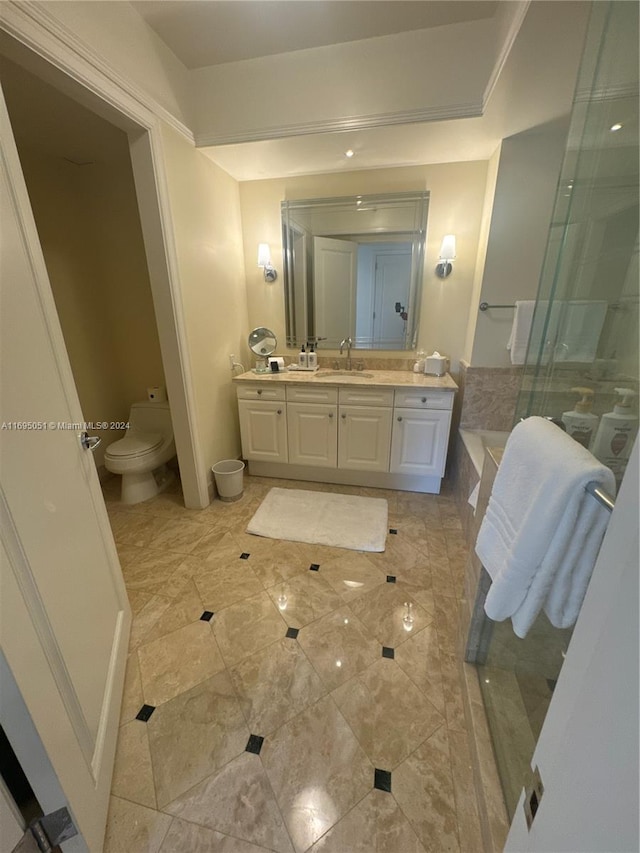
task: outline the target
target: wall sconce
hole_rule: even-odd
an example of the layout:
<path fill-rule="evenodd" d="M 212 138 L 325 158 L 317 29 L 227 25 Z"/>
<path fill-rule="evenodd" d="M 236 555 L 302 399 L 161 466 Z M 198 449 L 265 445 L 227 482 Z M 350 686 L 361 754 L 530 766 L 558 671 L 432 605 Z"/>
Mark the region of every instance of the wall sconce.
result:
<path fill-rule="evenodd" d="M 456 239 L 454 234 L 445 235 L 442 241 L 439 257 L 439 262 L 435 269 L 437 277 L 444 278 L 450 275 L 452 271 L 452 262 L 456 257 Z"/>
<path fill-rule="evenodd" d="M 263 268 L 265 281 L 271 283 L 277 279 L 277 271 L 272 265 L 269 245 L 265 243 L 260 243 L 258 247 L 258 266 Z"/>

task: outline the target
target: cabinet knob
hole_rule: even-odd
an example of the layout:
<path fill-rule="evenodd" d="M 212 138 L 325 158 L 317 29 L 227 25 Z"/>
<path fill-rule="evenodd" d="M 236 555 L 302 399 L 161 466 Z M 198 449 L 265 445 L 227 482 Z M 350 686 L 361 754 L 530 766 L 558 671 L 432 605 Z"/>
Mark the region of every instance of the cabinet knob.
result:
<path fill-rule="evenodd" d="M 328 416 L 331 420 L 334 416 L 334 415 L 331 411 L 328 415 Z"/>
<path fill-rule="evenodd" d="M 426 403 L 427 402 L 427 398 L 426 397 L 422 397 L 421 400 L 422 403 Z"/>
<path fill-rule="evenodd" d="M 277 412 L 278 415 L 282 414 L 282 409 L 278 409 Z"/>
<path fill-rule="evenodd" d="M 341 416 L 343 420 L 346 420 L 347 415 L 343 413 Z"/>
<path fill-rule="evenodd" d="M 398 422 L 401 422 L 403 420 L 401 416 L 398 416 L 397 419 Z"/>
<path fill-rule="evenodd" d="M 261 395 L 263 393 L 263 389 L 258 389 L 257 392 L 258 395 Z"/>

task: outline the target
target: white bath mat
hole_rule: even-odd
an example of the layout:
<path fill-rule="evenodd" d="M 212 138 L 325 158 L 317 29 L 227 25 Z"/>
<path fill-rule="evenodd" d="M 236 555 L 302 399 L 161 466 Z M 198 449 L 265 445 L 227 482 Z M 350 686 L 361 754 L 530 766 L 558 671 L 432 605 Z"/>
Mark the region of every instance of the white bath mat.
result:
<path fill-rule="evenodd" d="M 363 497 L 312 491 L 272 488 L 249 523 L 247 529 L 248 533 L 270 538 L 326 545 L 360 551 L 381 552 L 385 550 L 388 519 L 388 505 L 385 499 Z"/>

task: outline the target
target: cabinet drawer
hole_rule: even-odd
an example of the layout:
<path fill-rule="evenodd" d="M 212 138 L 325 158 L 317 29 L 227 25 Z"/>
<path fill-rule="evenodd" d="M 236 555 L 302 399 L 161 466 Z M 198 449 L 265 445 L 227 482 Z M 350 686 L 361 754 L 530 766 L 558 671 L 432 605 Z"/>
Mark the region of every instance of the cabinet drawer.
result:
<path fill-rule="evenodd" d="M 383 389 L 350 387 L 346 388 L 342 387 L 339 390 L 339 404 L 344 405 L 380 406 L 391 407 L 393 404 L 393 389 Z"/>
<path fill-rule="evenodd" d="M 395 406 L 401 408 L 434 409 L 438 409 L 447 410 L 452 408 L 453 404 L 453 392 L 436 389 L 415 389 L 396 389 L 395 394 Z"/>
<path fill-rule="evenodd" d="M 337 387 L 316 386 L 289 386 L 287 389 L 287 401 L 299 403 L 337 404 L 338 391 Z"/>
<path fill-rule="evenodd" d="M 265 382 L 257 384 L 237 384 L 237 399 L 243 400 L 285 401 L 285 389 L 284 385 L 278 386 Z"/>

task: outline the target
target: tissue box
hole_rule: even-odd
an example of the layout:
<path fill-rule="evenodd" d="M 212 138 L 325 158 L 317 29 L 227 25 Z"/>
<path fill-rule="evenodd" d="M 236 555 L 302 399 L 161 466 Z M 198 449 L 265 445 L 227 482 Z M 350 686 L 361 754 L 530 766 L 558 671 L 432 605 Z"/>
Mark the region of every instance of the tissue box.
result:
<path fill-rule="evenodd" d="M 440 376 L 444 375 L 449 370 L 449 359 L 437 353 L 432 354 L 434 355 L 428 356 L 425 360 L 425 368 L 424 370 L 425 374 Z"/>

